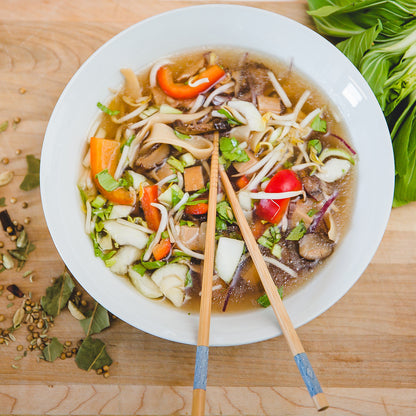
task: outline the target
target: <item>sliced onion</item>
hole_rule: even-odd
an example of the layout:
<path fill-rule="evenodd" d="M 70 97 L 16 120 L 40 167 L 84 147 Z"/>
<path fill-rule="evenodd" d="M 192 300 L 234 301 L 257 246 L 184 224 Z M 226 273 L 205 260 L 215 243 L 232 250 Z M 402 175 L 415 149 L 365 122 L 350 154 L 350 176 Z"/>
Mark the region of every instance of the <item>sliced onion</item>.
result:
<path fill-rule="evenodd" d="M 152 253 L 153 248 L 159 243 L 161 236 L 162 232 L 166 229 L 168 222 L 168 213 L 165 207 L 162 205 L 158 203 L 151 203 L 152 206 L 158 209 L 161 213 L 161 219 L 159 227 L 153 240 L 150 244 L 148 248 L 143 256 L 143 260 L 147 262 L 150 258 Z"/>
<path fill-rule="evenodd" d="M 116 222 L 122 225 L 128 226 L 128 227 L 139 230 L 148 234 L 153 234 L 154 231 L 148 228 L 138 224 L 119 218 L 115 220 L 117 221 Z"/>
<path fill-rule="evenodd" d="M 163 66 L 171 64 L 171 61 L 167 59 L 162 59 L 154 64 L 150 72 L 149 77 L 150 86 L 153 87 L 155 87 L 157 83 L 157 79 L 156 78 L 158 70 Z"/>
<path fill-rule="evenodd" d="M 175 242 L 180 249 L 182 251 L 186 254 L 192 257 L 202 260 L 204 259 L 204 255 L 200 253 L 195 252 L 186 247 L 179 238 L 177 231 L 176 233 L 175 225 L 172 218 L 169 218 L 169 223 L 170 227 L 169 228 L 172 235 L 175 241 Z"/>
<path fill-rule="evenodd" d="M 263 258 L 266 262 L 271 264 L 279 268 L 294 278 L 297 278 L 298 274 L 293 270 L 281 262 L 276 259 L 270 257 L 264 256 L 263 257 Z"/>
<path fill-rule="evenodd" d="M 111 117 L 113 122 L 117 124 L 121 124 L 128 120 L 129 120 L 137 116 L 141 113 L 147 108 L 149 100 L 148 100 L 143 104 L 141 105 L 133 111 L 125 115 L 118 119 L 114 116 Z"/>
<path fill-rule="evenodd" d="M 317 227 L 330 206 L 338 196 L 338 191 L 336 190 L 327 200 L 317 214 L 315 214 L 314 218 L 311 224 L 308 229 L 308 232 L 312 232 L 316 231 Z"/>
<path fill-rule="evenodd" d="M 178 171 L 177 174 L 178 184 L 177 184 L 180 189 L 182 189 L 184 184 L 184 181 L 182 173 Z"/>
<path fill-rule="evenodd" d="M 202 84 L 209 82 L 209 79 L 205 77 L 197 80 L 195 82 L 191 79 L 188 80 L 188 86 L 191 86 L 189 87 L 194 88 Z"/>
<path fill-rule="evenodd" d="M 220 94 L 224 92 L 234 85 L 234 83 L 235 82 L 231 81 L 219 87 L 210 93 L 206 100 L 205 99 L 204 107 L 208 107 L 213 99 L 215 97 Z"/>
<path fill-rule="evenodd" d="M 293 106 L 289 98 L 284 90 L 281 86 L 277 79 L 272 71 L 268 71 L 268 75 L 270 80 L 272 84 L 279 96 L 281 98 L 284 105 L 289 108 Z"/>
<path fill-rule="evenodd" d="M 356 151 L 341 137 L 335 134 L 331 133 L 331 136 L 335 137 L 337 139 L 346 146 L 351 153 L 355 155 L 356 155 Z"/>

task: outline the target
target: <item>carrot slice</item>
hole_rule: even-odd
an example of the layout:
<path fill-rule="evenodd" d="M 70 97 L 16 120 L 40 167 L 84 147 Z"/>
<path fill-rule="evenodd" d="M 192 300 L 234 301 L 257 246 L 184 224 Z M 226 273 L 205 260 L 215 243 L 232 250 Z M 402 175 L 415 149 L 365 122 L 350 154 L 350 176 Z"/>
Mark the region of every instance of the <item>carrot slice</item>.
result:
<path fill-rule="evenodd" d="M 170 241 L 167 237 L 166 239 L 162 239 L 158 244 L 156 244 L 152 251 L 154 257 L 156 261 L 160 260 L 166 257 L 170 252 L 171 248 L 171 243 Z"/>
<path fill-rule="evenodd" d="M 134 192 L 131 192 L 122 187 L 118 188 L 113 191 L 107 191 L 101 186 L 96 177 L 96 175 L 106 169 L 107 169 L 110 175 L 114 176 L 120 156 L 120 143 L 114 140 L 92 137 L 90 141 L 90 161 L 92 178 L 97 188 L 104 197 L 115 204 L 134 206 L 136 200 L 136 196 Z"/>
<path fill-rule="evenodd" d="M 246 177 L 248 176 L 243 175 L 237 180 L 236 185 L 237 185 L 239 189 L 241 189 L 248 185 L 249 181 L 250 180 Z"/>

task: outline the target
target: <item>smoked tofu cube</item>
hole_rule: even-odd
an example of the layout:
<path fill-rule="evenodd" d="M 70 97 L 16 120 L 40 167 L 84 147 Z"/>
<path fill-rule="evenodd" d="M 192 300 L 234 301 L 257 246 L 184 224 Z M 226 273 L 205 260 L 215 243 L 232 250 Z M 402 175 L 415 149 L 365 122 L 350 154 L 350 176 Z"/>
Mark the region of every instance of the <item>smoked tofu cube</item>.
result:
<path fill-rule="evenodd" d="M 201 189 L 205 186 L 202 167 L 202 165 L 197 166 L 189 167 L 184 170 L 184 179 L 185 191 L 188 192 L 196 191 Z"/>
<path fill-rule="evenodd" d="M 200 227 L 196 226 L 191 226 L 181 225 L 179 233 L 180 240 L 185 244 L 185 246 L 192 250 L 204 250 L 204 244 L 201 238 Z"/>
<path fill-rule="evenodd" d="M 246 162 L 234 162 L 233 165 L 235 169 L 236 169 L 238 173 L 241 173 L 245 171 L 251 167 L 258 162 L 258 159 L 257 159 L 252 151 L 248 149 L 245 149 L 246 152 L 250 159 Z"/>
<path fill-rule="evenodd" d="M 258 109 L 261 114 L 267 113 L 268 112 L 272 112 L 277 114 L 281 114 L 285 109 L 284 105 L 283 104 L 280 99 L 281 98 L 259 95 L 257 97 Z"/>

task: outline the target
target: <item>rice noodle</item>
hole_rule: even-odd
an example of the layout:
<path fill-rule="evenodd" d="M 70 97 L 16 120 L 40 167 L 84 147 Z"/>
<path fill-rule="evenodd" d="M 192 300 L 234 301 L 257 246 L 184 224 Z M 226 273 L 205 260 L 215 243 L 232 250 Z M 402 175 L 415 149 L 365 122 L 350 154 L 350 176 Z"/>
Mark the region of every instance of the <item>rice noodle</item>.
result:
<path fill-rule="evenodd" d="M 180 249 L 182 251 L 186 254 L 192 257 L 202 260 L 204 259 L 204 255 L 202 253 L 198 253 L 191 250 L 183 244 L 181 240 L 180 240 L 175 228 L 175 225 L 172 218 L 169 218 L 169 225 L 170 231 L 172 235 L 175 240 L 175 242 Z"/>
<path fill-rule="evenodd" d="M 205 100 L 205 96 L 201 94 L 200 93 L 196 99 L 195 99 L 194 103 L 189 111 L 189 113 L 193 114 L 194 113 L 199 110 L 202 105 L 203 105 Z"/>
<path fill-rule="evenodd" d="M 303 107 L 304 103 L 305 104 L 311 93 L 311 91 L 307 90 L 306 89 L 298 101 L 296 105 L 292 114 L 291 114 L 294 121 L 296 121 L 298 117 L 299 113 Z"/>
<path fill-rule="evenodd" d="M 158 203 L 151 203 L 151 205 L 159 210 L 161 214 L 161 218 L 159 227 L 154 238 L 143 256 L 143 260 L 147 262 L 150 258 L 152 253 L 153 248 L 159 243 L 161 236 L 162 232 L 166 229 L 168 222 L 168 213 L 165 207 L 162 205 Z"/>
<path fill-rule="evenodd" d="M 147 108 L 149 99 L 143 104 L 141 105 L 131 112 L 125 115 L 118 119 L 114 116 L 111 117 L 112 121 L 117 124 L 121 124 L 137 116 L 141 113 Z"/>
<path fill-rule="evenodd" d="M 150 71 L 149 77 L 149 81 L 150 85 L 152 88 L 156 86 L 157 84 L 157 80 L 156 78 L 158 70 L 163 66 L 171 64 L 171 61 L 168 59 L 163 59 L 161 60 L 160 60 L 154 64 Z"/>
<path fill-rule="evenodd" d="M 128 156 L 129 150 L 129 146 L 124 146 L 120 159 L 115 172 L 114 177 L 115 180 L 119 180 L 129 163 Z"/>
<path fill-rule="evenodd" d="M 251 199 L 261 200 L 262 199 L 270 199 L 268 200 L 282 199 L 291 198 L 299 195 L 303 195 L 306 193 L 302 190 L 298 191 L 282 192 L 278 193 L 258 192 L 249 192 L 248 195 L 249 195 Z"/>
<path fill-rule="evenodd" d="M 177 175 L 175 174 L 171 174 L 173 175 L 169 175 L 162 179 L 158 182 L 156 184 L 159 188 L 163 186 L 165 184 L 175 179 L 177 179 Z"/>
<path fill-rule="evenodd" d="M 208 175 L 209 178 L 210 176 L 210 168 L 207 161 L 205 160 L 204 159 L 201 163 L 203 167 Z"/>
<path fill-rule="evenodd" d="M 154 232 L 154 231 L 148 228 L 138 224 L 119 218 L 115 220 L 117 221 L 116 222 L 122 225 L 124 225 L 134 229 L 136 229 L 148 234 L 153 234 Z"/>
<path fill-rule="evenodd" d="M 224 92 L 234 85 L 234 82 L 232 81 L 229 82 L 219 87 L 210 93 L 205 102 L 203 105 L 204 107 L 208 107 L 215 96 L 216 96 Z"/>
<path fill-rule="evenodd" d="M 298 146 L 297 146 L 304 158 L 306 163 L 309 163 L 310 161 L 310 160 L 305 148 L 306 148 L 307 145 L 306 142 L 301 142 L 303 143 L 299 143 Z"/>
<path fill-rule="evenodd" d="M 277 79 L 272 71 L 268 71 L 268 75 L 270 80 L 272 84 L 279 96 L 281 98 L 284 105 L 289 108 L 293 106 L 289 98 L 284 90 L 281 86 Z"/>
<path fill-rule="evenodd" d="M 293 270 L 281 262 L 276 259 L 267 256 L 263 256 L 263 258 L 266 262 L 271 264 L 279 268 L 294 278 L 298 278 L 298 274 Z"/>

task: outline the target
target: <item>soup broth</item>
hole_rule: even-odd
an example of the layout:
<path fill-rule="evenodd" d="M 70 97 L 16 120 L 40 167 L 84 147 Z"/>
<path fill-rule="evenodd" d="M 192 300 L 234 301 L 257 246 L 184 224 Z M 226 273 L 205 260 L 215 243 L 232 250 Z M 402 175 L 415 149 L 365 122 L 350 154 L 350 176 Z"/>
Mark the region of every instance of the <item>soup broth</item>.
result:
<path fill-rule="evenodd" d="M 209 181 L 209 165 L 214 134 L 220 137 L 220 161 L 225 167 L 280 293 L 284 297 L 309 280 L 336 248 L 348 226 L 354 195 L 354 174 L 357 157 L 349 143 L 347 131 L 329 98 L 294 69 L 261 54 L 221 48 L 213 48 L 169 57 L 136 74 L 131 70 L 122 70 L 126 83 L 107 106 L 99 105 L 103 111 L 91 134 L 79 184 L 86 214 L 86 231 L 92 238 L 95 252 L 114 273 L 130 280 L 135 288 L 145 296 L 190 311 L 199 309 Z M 268 300 L 251 259 L 246 249 L 230 206 L 220 186 L 217 201 L 216 241 L 218 246 L 213 284 L 213 311 L 235 311 L 268 306 Z"/>

